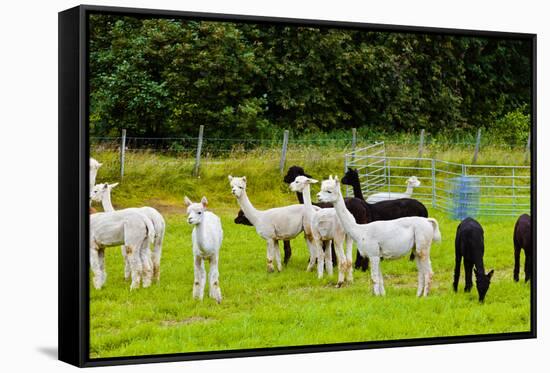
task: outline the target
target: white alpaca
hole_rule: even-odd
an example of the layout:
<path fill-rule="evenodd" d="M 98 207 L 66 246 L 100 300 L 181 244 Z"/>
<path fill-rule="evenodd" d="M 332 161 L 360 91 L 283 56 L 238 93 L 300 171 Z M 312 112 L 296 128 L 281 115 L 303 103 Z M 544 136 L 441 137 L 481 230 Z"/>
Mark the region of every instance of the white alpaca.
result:
<path fill-rule="evenodd" d="M 370 195 L 367 199 L 367 203 L 374 203 L 387 200 L 391 200 L 403 198 L 409 198 L 412 196 L 414 188 L 419 187 L 421 183 L 416 176 L 413 176 L 408 179 L 406 183 L 407 187 L 405 193 L 401 193 L 385 192 L 377 193 Z"/>
<path fill-rule="evenodd" d="M 434 218 L 412 217 L 407 217 L 386 221 L 376 221 L 366 224 L 357 224 L 352 214 L 347 210 L 342 196 L 338 177 L 328 179 L 322 182 L 321 190 L 318 194 L 319 200 L 333 203 L 338 217 L 344 229 L 357 243 L 358 249 L 362 256 L 368 256 L 371 262 L 371 277 L 374 284 L 374 295 L 385 295 L 382 275 L 380 271 L 380 258 L 392 259 L 404 256 L 414 247 L 416 254 L 415 258 L 418 270 L 418 281 L 417 296 L 427 296 L 429 292 L 433 275 L 430 258 L 430 250 L 432 241 L 441 242 L 441 236 L 437 222 Z"/>
<path fill-rule="evenodd" d="M 135 289 L 139 287 L 142 279 L 143 281 L 143 288 L 149 286 L 152 273 L 149 263 L 150 259 L 145 253 L 150 244 L 153 239 L 154 233 L 154 228 L 151 221 L 145 216 L 137 212 L 131 213 L 120 211 L 111 212 L 97 213 L 90 216 L 90 265 L 94 275 L 93 282 L 95 289 L 100 289 L 104 284 L 106 280 L 106 274 L 104 260 L 104 251 L 106 247 L 124 245 L 129 262 L 132 282 L 130 289 Z"/>
<path fill-rule="evenodd" d="M 201 203 L 194 203 L 186 196 L 183 201 L 187 205 L 188 223 L 194 225 L 192 235 L 194 262 L 194 275 L 193 298 L 202 300 L 204 295 L 204 291 L 206 280 L 206 272 L 204 264 L 205 259 L 210 261 L 209 282 L 209 296 L 217 301 L 217 303 L 221 303 L 222 298 L 221 291 L 219 284 L 219 273 L 218 268 L 219 252 L 223 238 L 223 231 L 219 217 L 206 209 L 208 203 L 206 197 L 202 198 Z"/>
<path fill-rule="evenodd" d="M 98 171 L 98 170 L 102 165 L 102 163 L 100 163 L 96 160 L 94 158 L 90 158 L 89 170 L 90 174 L 89 181 L 89 191 L 91 192 L 92 189 L 95 185 L 96 178 Z"/>
<path fill-rule="evenodd" d="M 233 177 L 229 174 L 228 178 L 232 189 L 232 194 L 236 197 L 238 202 L 246 217 L 255 228 L 257 232 L 267 243 L 267 268 L 268 272 L 274 272 L 273 260 L 275 259 L 278 272 L 282 269 L 278 240 L 289 240 L 295 237 L 303 231 L 303 216 L 304 210 L 303 205 L 299 204 L 265 210 L 261 211 L 254 208 L 247 196 L 246 191 L 246 176 L 240 177 Z M 310 262 L 308 269 L 312 268 L 312 260 L 314 264 L 317 254 L 314 248 L 315 247 L 307 245 L 310 250 Z"/>
<path fill-rule="evenodd" d="M 324 242 L 327 248 L 328 255 L 325 254 L 325 264 L 328 274 L 332 276 L 331 240 L 334 244 L 338 263 L 338 281 L 337 286 L 340 287 L 347 277 L 349 281 L 352 281 L 352 242 L 351 237 L 347 236 L 342 226 L 339 222 L 334 208 L 329 208 L 314 210 L 311 202 L 310 191 L 310 184 L 319 182 L 317 180 L 309 178 L 305 176 L 297 176 L 295 180 L 290 185 L 290 189 L 295 192 L 301 192 L 304 200 L 304 219 L 309 221 L 311 234 L 313 241 L 318 253 L 318 264 L 322 262 L 323 255 L 322 246 Z M 344 255 L 344 240 L 346 240 L 347 247 Z M 322 263 L 321 265 L 321 276 L 322 274 Z M 304 222 L 304 232 L 306 225 Z"/>
<path fill-rule="evenodd" d="M 162 251 L 162 247 L 166 226 L 165 221 L 161 214 L 155 209 L 151 207 L 142 207 L 140 208 L 128 208 L 120 211 L 132 212 L 136 211 L 141 213 L 148 217 L 152 221 L 155 233 L 153 242 L 154 246 L 152 255 L 153 279 L 158 282 L 160 279 L 160 264 Z M 101 202 L 105 212 L 110 212 L 115 211 L 111 201 L 111 190 L 118 185 L 118 183 L 110 184 L 96 184 L 91 192 L 91 199 L 97 202 Z M 126 254 L 126 249 L 122 246 L 121 251 L 125 261 L 125 279 L 130 278 L 130 265 L 129 260 Z M 145 254 L 151 256 L 150 252 L 150 248 L 147 248 Z"/>

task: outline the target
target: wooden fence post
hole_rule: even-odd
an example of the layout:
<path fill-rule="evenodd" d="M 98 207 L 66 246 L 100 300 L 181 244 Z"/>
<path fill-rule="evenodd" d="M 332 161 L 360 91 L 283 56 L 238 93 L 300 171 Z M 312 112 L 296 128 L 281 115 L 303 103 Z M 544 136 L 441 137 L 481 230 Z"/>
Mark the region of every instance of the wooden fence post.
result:
<path fill-rule="evenodd" d="M 199 130 L 198 142 L 197 146 L 196 157 L 195 163 L 193 171 L 193 176 L 199 176 L 200 161 L 202 148 L 203 140 L 204 125 L 200 125 Z"/>
<path fill-rule="evenodd" d="M 524 163 L 527 163 L 529 159 L 530 153 L 531 137 L 531 133 L 529 133 L 525 149 L 525 156 Z"/>
<path fill-rule="evenodd" d="M 419 149 L 419 158 L 422 158 L 423 154 L 424 140 L 425 129 L 422 129 L 421 132 L 420 136 Z"/>
<path fill-rule="evenodd" d="M 284 170 L 285 162 L 286 160 L 287 146 L 288 148 L 289 131 L 285 129 L 284 134 L 282 149 L 282 152 L 279 166 L 281 175 L 283 174 Z"/>
<path fill-rule="evenodd" d="M 352 128 L 352 145 L 351 143 L 352 150 L 351 155 L 351 159 L 349 162 L 347 154 L 345 157 L 344 168 L 344 175 L 348 170 L 348 164 L 352 164 L 350 166 L 354 164 L 355 158 L 355 154 L 357 139 L 357 130 L 356 128 Z M 348 189 L 346 186 L 346 198 L 348 195 Z"/>
<path fill-rule="evenodd" d="M 476 143 L 472 162 L 474 165 L 477 161 L 480 146 L 481 134 L 481 128 L 479 128 L 477 134 Z"/>
<path fill-rule="evenodd" d="M 124 174 L 125 157 L 126 137 L 126 129 L 122 129 L 121 143 L 120 146 L 120 180 L 122 181 Z"/>

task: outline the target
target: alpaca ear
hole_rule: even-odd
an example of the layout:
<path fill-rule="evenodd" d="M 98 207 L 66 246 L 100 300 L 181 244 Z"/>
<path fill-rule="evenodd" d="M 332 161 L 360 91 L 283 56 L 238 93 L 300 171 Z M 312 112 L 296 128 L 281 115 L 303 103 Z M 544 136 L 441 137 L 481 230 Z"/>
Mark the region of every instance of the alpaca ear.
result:
<path fill-rule="evenodd" d="M 184 204 L 188 206 L 192 204 L 192 202 L 186 195 L 184 198 Z"/>
<path fill-rule="evenodd" d="M 337 175 L 334 176 L 334 180 L 337 184 L 339 181 L 339 179 Z"/>
<path fill-rule="evenodd" d="M 493 268 L 487 275 L 488 278 L 491 279 L 494 273 L 494 272 Z"/>
<path fill-rule="evenodd" d="M 104 163 L 98 163 L 97 168 L 101 167 L 103 164 Z"/>
<path fill-rule="evenodd" d="M 333 176 L 331 175 L 329 175 L 329 180 L 333 180 Z"/>
<path fill-rule="evenodd" d="M 208 204 L 207 198 L 204 195 L 201 200 L 201 202 L 204 208 L 206 208 Z"/>
<path fill-rule="evenodd" d="M 109 184 L 109 188 L 112 188 L 110 189 L 114 188 L 119 185 L 118 181 L 117 183 L 111 184 Z"/>
<path fill-rule="evenodd" d="M 309 181 L 309 183 L 315 184 L 313 183 L 318 183 L 318 180 L 310 178 Z"/>
<path fill-rule="evenodd" d="M 231 182 L 233 180 L 233 176 L 229 175 L 228 176 L 228 180 Z"/>
<path fill-rule="evenodd" d="M 246 184 L 247 181 L 246 176 L 243 176 L 242 179 Z"/>

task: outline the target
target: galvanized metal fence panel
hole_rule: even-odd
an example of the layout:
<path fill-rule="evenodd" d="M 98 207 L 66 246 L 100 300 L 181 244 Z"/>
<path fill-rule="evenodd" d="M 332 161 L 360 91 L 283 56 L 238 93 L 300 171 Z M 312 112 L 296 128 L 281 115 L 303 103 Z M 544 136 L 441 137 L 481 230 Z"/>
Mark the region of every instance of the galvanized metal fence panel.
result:
<path fill-rule="evenodd" d="M 357 169 L 360 178 L 362 190 L 365 198 L 377 192 L 405 193 L 407 179 L 412 176 L 416 176 L 422 184 L 413 190 L 412 197 L 439 210 L 443 211 L 451 215 L 457 211 L 457 201 L 462 197 L 457 195 L 457 182 L 469 181 L 476 191 L 476 196 L 467 202 L 471 211 L 475 211 L 478 216 L 498 216 L 517 215 L 529 211 L 531 201 L 530 166 L 510 165 L 512 166 L 465 164 L 423 157 L 409 157 L 387 156 L 384 142 L 378 142 L 372 145 L 358 149 L 345 155 L 345 167 Z M 347 196 L 351 195 L 351 187 L 346 189 Z"/>

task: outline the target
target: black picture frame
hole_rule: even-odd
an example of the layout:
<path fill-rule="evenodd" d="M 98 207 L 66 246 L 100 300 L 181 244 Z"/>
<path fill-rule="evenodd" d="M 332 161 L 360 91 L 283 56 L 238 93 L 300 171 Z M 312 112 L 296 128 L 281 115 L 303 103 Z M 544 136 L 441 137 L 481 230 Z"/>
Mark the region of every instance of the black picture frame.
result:
<path fill-rule="evenodd" d="M 281 18 L 175 11 L 82 5 L 59 12 L 59 68 L 58 72 L 59 94 L 59 244 L 58 258 L 59 264 L 59 360 L 81 367 L 226 358 L 380 348 L 536 338 L 537 320 L 536 224 L 537 220 L 536 207 L 537 202 L 536 185 L 536 122 L 537 105 L 536 84 L 536 34 L 516 33 L 360 23 L 335 21 Z M 320 345 L 207 352 L 91 359 L 89 355 L 89 302 L 88 237 L 89 215 L 88 201 L 89 165 L 88 126 L 88 47 L 87 23 L 88 16 L 94 13 L 128 15 L 139 17 L 171 17 L 189 19 L 324 26 L 370 30 L 507 38 L 530 40 L 532 47 L 531 105 L 532 136 L 531 147 L 531 201 L 533 252 L 534 263 L 531 285 L 531 328 L 529 332 L 395 340 L 378 342 L 344 343 Z"/>

